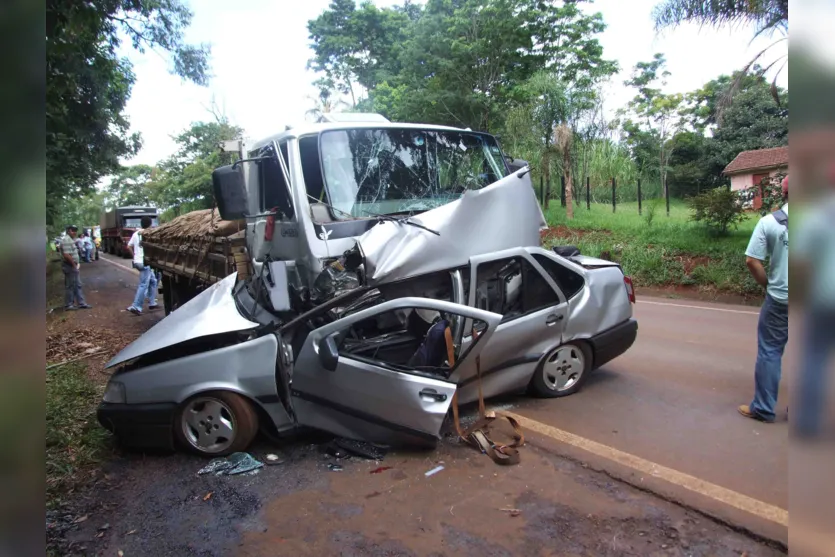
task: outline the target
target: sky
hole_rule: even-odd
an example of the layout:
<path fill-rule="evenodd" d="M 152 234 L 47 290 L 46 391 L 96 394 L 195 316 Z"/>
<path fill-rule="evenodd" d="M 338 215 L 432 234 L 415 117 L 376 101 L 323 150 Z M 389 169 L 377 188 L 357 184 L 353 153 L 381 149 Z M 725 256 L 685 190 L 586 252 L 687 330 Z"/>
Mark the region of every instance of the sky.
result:
<path fill-rule="evenodd" d="M 133 130 L 142 133 L 143 146 L 139 154 L 124 164 L 154 164 L 176 151 L 172 136 L 186 128 L 193 122 L 212 119 L 209 109 L 213 104 L 229 118 L 230 122 L 243 128 L 247 137 L 254 140 L 276 133 L 286 126 L 302 123 L 316 91 L 312 84 L 316 77 L 305 65 L 312 54 L 306 24 L 327 8 L 330 0 L 307 0 L 291 3 L 286 0 L 192 0 L 190 4 L 195 16 L 186 36 L 189 43 L 210 43 L 212 80 L 208 87 L 200 87 L 169 74 L 170 62 L 157 52 L 137 53 L 128 48 L 123 51 L 133 63 L 136 80 L 126 111 Z M 667 83 L 666 92 L 684 92 L 694 90 L 713 78 L 740 68 L 774 39 L 760 38 L 752 42 L 753 30 L 749 28 L 717 29 L 687 25 L 657 34 L 652 27 L 651 10 L 659 0 L 597 0 L 585 9 L 601 12 L 608 27 L 600 36 L 606 58 L 618 60 L 621 71 L 605 89 L 605 109 L 609 115 L 627 103 L 635 93 L 622 85 L 637 62 L 650 60 L 655 52 L 665 52 L 671 74 Z M 769 58 L 786 52 L 787 46 L 784 41 L 769 54 Z M 788 70 L 778 78 L 778 85 L 787 86 Z M 393 5 L 393 0 L 375 0 L 378 6 Z M 831 0 L 814 0 L 832 6 Z M 819 34 L 829 33 L 822 26 Z"/>

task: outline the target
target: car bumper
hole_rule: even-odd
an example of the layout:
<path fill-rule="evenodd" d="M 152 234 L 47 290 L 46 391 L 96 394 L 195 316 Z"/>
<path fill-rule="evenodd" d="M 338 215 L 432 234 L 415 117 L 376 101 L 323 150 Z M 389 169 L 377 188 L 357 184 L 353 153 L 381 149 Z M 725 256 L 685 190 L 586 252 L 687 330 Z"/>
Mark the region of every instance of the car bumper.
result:
<path fill-rule="evenodd" d="M 595 336 L 590 339 L 594 353 L 594 368 L 598 368 L 626 352 L 633 344 L 637 337 L 638 325 L 636 319 L 630 319 L 622 323 Z"/>
<path fill-rule="evenodd" d="M 174 450 L 173 429 L 173 420 L 177 405 L 173 403 L 143 404 L 123 404 L 101 402 L 97 411 L 97 419 L 102 426 L 116 435 L 121 443 L 127 447 L 145 449 L 163 449 Z"/>

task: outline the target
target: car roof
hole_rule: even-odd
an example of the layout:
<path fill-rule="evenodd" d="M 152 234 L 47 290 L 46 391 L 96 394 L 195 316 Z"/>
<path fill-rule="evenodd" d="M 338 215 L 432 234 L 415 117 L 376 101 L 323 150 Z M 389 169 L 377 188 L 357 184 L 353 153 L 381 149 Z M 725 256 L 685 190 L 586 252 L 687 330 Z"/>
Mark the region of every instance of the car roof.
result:
<path fill-rule="evenodd" d="M 474 133 L 487 133 L 478 131 L 447 126 L 429 124 L 368 121 L 363 122 L 308 123 L 295 127 L 291 127 L 279 133 L 266 137 L 247 145 L 248 150 L 260 149 L 273 141 L 279 141 L 290 138 L 296 138 L 312 134 L 316 134 L 327 131 L 353 129 L 407 129 L 441 131 L 468 131 Z"/>

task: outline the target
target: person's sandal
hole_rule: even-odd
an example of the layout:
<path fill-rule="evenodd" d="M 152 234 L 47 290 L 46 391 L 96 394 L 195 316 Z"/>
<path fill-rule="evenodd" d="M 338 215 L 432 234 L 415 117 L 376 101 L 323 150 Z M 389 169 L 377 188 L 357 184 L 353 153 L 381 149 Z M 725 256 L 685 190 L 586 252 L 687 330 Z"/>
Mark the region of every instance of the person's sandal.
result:
<path fill-rule="evenodd" d="M 138 309 L 132 306 L 127 308 L 127 311 L 132 313 L 135 315 L 141 316 L 142 314 L 141 310 Z"/>
<path fill-rule="evenodd" d="M 155 304 L 157 305 L 149 305 L 148 308 L 150 310 L 155 310 L 159 308 L 159 304 Z"/>

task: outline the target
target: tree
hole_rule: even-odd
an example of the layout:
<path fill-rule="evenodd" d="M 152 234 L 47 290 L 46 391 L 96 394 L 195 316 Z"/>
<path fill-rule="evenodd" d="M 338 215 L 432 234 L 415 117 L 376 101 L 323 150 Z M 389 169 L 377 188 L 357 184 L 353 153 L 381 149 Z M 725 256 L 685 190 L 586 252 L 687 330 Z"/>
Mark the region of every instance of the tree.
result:
<path fill-rule="evenodd" d="M 325 114 L 338 111 L 338 109 L 348 107 L 347 103 L 338 98 L 334 98 L 332 92 L 326 89 L 320 89 L 319 94 L 315 97 L 309 97 L 307 98 L 315 104 L 312 108 L 306 111 L 306 116 L 311 116 L 315 121 Z"/>
<path fill-rule="evenodd" d="M 135 165 L 121 168 L 113 177 L 111 183 L 106 187 L 108 205 L 113 207 L 131 205 L 155 205 L 155 193 L 152 186 L 155 169 L 147 165 Z"/>
<path fill-rule="evenodd" d="M 627 142 L 635 149 L 636 158 L 649 154 L 641 151 L 655 150 L 659 177 L 667 202 L 667 212 L 669 216 L 669 190 L 666 183 L 670 157 L 675 147 L 676 134 L 684 127 L 684 121 L 681 114 L 683 94 L 666 94 L 661 91 L 660 87 L 666 84 L 665 79 L 671 74 L 665 69 L 666 61 L 664 55 L 656 52 L 651 62 L 640 62 L 636 64 L 631 78 L 623 83 L 637 89 L 637 94 L 628 104 L 627 109 L 620 112 L 628 118 L 622 123 Z"/>
<path fill-rule="evenodd" d="M 665 0 L 654 8 L 653 13 L 656 29 L 671 28 L 686 22 L 692 22 L 717 27 L 725 25 L 753 25 L 755 29 L 755 37 L 778 33 L 783 36 L 755 55 L 746 65 L 738 75 L 737 80 L 741 79 L 761 59 L 764 54 L 778 43 L 788 40 L 788 30 L 789 0 Z M 772 86 L 773 99 L 779 104 L 780 100 L 777 91 L 776 81 L 788 61 L 786 55 L 779 57 L 764 68 L 758 67 L 754 74 L 760 77 L 778 64 L 783 63 L 775 74 Z M 727 88 L 719 114 L 721 120 L 722 110 L 731 102 L 737 87 Z"/>
<path fill-rule="evenodd" d="M 308 23 L 315 55 L 310 67 L 326 74 L 321 83 L 350 93 L 356 84 L 367 93 L 367 99 L 354 102 L 358 108 L 380 112 L 393 120 L 447 124 L 484 130 L 501 130 L 510 107 L 525 100 L 519 87 L 543 68 L 565 83 L 591 84 L 617 71 L 616 63 L 602 59 L 602 48 L 596 36 L 605 28 L 600 14 L 588 15 L 577 7 L 578 3 L 553 0 L 427 0 L 425 7 L 409 3 L 391 8 L 378 9 L 365 2 L 358 9 L 353 0 L 334 0 L 324 13 Z"/>
<path fill-rule="evenodd" d="M 100 178 L 118 169 L 120 157 L 135 155 L 140 146 L 140 136 L 129 133 L 129 123 L 123 114 L 134 80 L 129 61 L 118 57 L 117 51 L 124 37 L 140 52 L 148 48 L 168 54 L 172 73 L 202 85 L 208 82 L 208 45 L 194 46 L 184 42 L 184 33 L 191 21 L 192 13 L 180 0 L 93 0 L 82 2 L 70 0 L 48 0 L 46 7 L 46 52 L 47 80 L 46 103 L 47 221 L 51 223 L 62 204 L 67 200 L 91 191 Z"/>
<path fill-rule="evenodd" d="M 308 30 L 313 44 L 314 56 L 308 63 L 308 67 L 325 75 L 324 79 L 319 82 L 321 88 L 328 91 L 335 89 L 344 94 L 350 94 L 353 106 L 357 105 L 357 85 L 367 91 L 399 71 L 398 58 L 400 50 L 405 41 L 413 19 L 419 14 L 419 8 L 407 2 L 401 7 L 378 8 L 370 2 L 363 2 L 358 9 L 354 0 L 332 0 L 328 9 L 318 17 L 308 22 Z"/>
<path fill-rule="evenodd" d="M 690 149 L 670 165 L 682 165 L 696 164 L 703 169 L 702 189 L 716 187 L 727 182 L 721 171 L 739 152 L 788 145 L 789 99 L 787 90 L 777 88 L 780 105 L 773 103 L 771 88 L 767 80 L 755 71 L 752 75 L 738 72 L 731 76 L 723 75 L 707 83 L 702 87 L 686 95 L 684 114 L 693 131 L 704 134 L 699 149 Z M 725 106 L 723 101 L 731 88 L 736 88 L 733 101 L 730 105 Z M 684 147 L 693 147 L 692 142 Z M 720 111 L 724 111 L 720 121 Z M 699 156 L 698 160 L 689 157 Z"/>
<path fill-rule="evenodd" d="M 213 204 L 213 195 L 211 173 L 215 168 L 232 163 L 236 158 L 234 153 L 226 153 L 219 151 L 221 142 L 240 138 L 244 132 L 241 128 L 229 124 L 225 117 L 221 117 L 219 121 L 194 123 L 174 138 L 179 147 L 177 153 L 159 163 L 159 177 L 153 181 L 153 198 L 160 207 L 171 210 L 176 215 L 193 210 L 211 208 Z"/>

